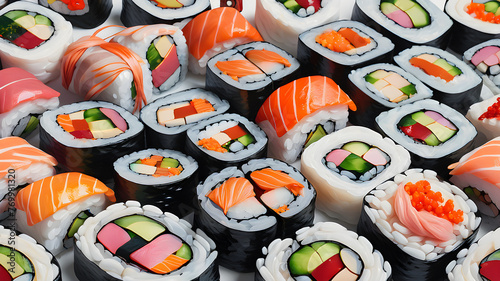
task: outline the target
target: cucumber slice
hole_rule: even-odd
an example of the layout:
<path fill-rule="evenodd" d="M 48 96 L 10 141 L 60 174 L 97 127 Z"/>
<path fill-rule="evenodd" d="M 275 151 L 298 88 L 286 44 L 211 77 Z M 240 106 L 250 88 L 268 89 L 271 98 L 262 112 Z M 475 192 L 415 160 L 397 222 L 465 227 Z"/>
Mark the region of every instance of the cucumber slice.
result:
<path fill-rule="evenodd" d="M 176 256 L 189 260 L 192 258 L 192 252 L 190 248 L 187 244 L 183 243 L 181 247 L 175 254 Z"/>
<path fill-rule="evenodd" d="M 486 2 L 484 7 L 486 12 L 494 13 L 495 14 L 500 6 L 500 2 L 496 1 L 489 1 L 487 2 Z"/>
<path fill-rule="evenodd" d="M 107 119 L 107 117 L 97 108 L 93 108 L 91 109 L 85 110 L 84 115 L 84 119 L 88 122 L 92 122 L 98 120 Z"/>
<path fill-rule="evenodd" d="M 26 11 L 14 10 L 6 13 L 3 15 L 13 20 L 14 22 L 17 19 L 27 15 L 27 13 Z"/>
<path fill-rule="evenodd" d="M 411 85 L 408 85 L 399 89 L 405 94 L 409 96 L 410 96 L 414 95 L 417 91 L 416 92 L 416 88 L 414 84 L 409 84 Z"/>
<path fill-rule="evenodd" d="M 247 134 L 237 139 L 237 141 L 238 141 L 244 145 L 245 147 L 254 142 L 254 139 L 252 135 L 251 134 Z"/>
<path fill-rule="evenodd" d="M 146 57 L 149 63 L 150 64 L 149 69 L 152 70 L 156 69 L 163 59 L 153 43 L 151 43 L 151 44 L 148 48 L 146 55 Z"/>
<path fill-rule="evenodd" d="M 44 25 L 49 26 L 53 26 L 52 21 L 50 19 L 45 16 L 39 14 L 35 16 L 35 20 L 36 24 Z"/>
<path fill-rule="evenodd" d="M 302 7 L 294 0 L 287 0 L 287 1 L 283 3 L 285 7 L 292 11 L 293 13 L 297 13 Z"/>
<path fill-rule="evenodd" d="M 357 155 L 353 153 L 349 155 L 344 159 L 344 161 L 338 166 L 345 170 L 356 172 L 360 174 L 364 174 L 365 173 L 373 167 L 373 165 Z"/>
<path fill-rule="evenodd" d="M 163 158 L 162 163 L 161 161 L 160 167 L 165 168 L 177 168 L 179 165 L 179 161 L 177 159 L 169 158 Z"/>

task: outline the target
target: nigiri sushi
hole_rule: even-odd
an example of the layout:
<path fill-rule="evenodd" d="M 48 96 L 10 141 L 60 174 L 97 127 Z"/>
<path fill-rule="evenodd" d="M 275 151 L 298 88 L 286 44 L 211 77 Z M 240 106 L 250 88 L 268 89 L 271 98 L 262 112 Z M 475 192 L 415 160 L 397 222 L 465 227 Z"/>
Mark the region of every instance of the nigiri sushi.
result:
<path fill-rule="evenodd" d="M 288 162 L 294 162 L 306 146 L 334 131 L 346 127 L 349 108 L 356 111 L 356 106 L 332 79 L 322 76 L 311 76 L 298 79 L 279 88 L 270 95 L 258 111 L 256 122 L 266 133 L 269 139 L 269 145 L 268 156 Z"/>
<path fill-rule="evenodd" d="M 111 202 L 116 202 L 114 192 L 101 182 L 95 178 L 79 173 L 71 172 L 56 175 L 39 180 L 19 191 L 15 199 L 16 211 L 16 220 L 19 230 L 33 237 L 53 253 L 56 254 L 71 246 L 73 236 L 86 219 L 100 212 Z"/>

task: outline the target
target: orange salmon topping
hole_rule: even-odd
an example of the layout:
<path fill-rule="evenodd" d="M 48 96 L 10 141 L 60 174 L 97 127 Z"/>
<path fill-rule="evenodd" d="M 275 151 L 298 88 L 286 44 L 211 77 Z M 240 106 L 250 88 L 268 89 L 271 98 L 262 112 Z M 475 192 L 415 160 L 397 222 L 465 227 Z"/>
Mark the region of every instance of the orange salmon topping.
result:
<path fill-rule="evenodd" d="M 349 28 L 341 28 L 338 32 L 339 34 L 345 38 L 356 48 L 362 47 L 367 45 L 371 42 L 370 38 L 360 36 L 358 33 L 353 30 Z"/>
<path fill-rule="evenodd" d="M 351 50 L 355 48 L 349 41 L 349 40 L 345 38 L 335 30 L 331 30 L 323 33 L 317 36 L 316 35 L 315 41 L 320 44 L 324 47 L 336 52 L 340 52 L 342 53 Z"/>
<path fill-rule="evenodd" d="M 209 150 L 210 150 L 224 153 L 228 151 L 220 145 L 215 139 L 211 138 L 206 138 L 198 141 L 198 145 L 199 145 Z"/>
<path fill-rule="evenodd" d="M 255 193 L 252 184 L 245 178 L 237 177 L 233 177 L 228 179 L 222 184 L 218 187 L 213 190 L 208 194 L 206 196 L 216 204 L 223 209 L 224 214 L 227 214 L 228 210 L 232 207 L 252 197 L 255 197 Z"/>
<path fill-rule="evenodd" d="M 197 113 L 211 112 L 215 111 L 211 103 L 204 99 L 192 99 L 190 103 L 195 109 Z"/>
<path fill-rule="evenodd" d="M 414 57 L 409 60 L 410 64 L 421 69 L 427 74 L 433 76 L 438 77 L 446 81 L 447 82 L 449 82 L 454 79 L 454 76 L 441 67 L 426 60 L 416 57 Z"/>

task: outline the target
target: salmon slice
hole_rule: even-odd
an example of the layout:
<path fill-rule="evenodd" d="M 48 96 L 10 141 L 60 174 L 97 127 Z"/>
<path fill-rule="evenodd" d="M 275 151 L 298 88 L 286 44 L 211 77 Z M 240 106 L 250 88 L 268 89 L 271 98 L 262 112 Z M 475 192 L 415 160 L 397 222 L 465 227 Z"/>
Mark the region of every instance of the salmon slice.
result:
<path fill-rule="evenodd" d="M 79 200 L 98 194 L 105 194 L 111 202 L 116 202 L 113 190 L 110 189 L 99 180 L 90 176 L 75 172 L 70 172 L 48 177 L 35 182 L 20 190 L 15 199 L 16 208 L 26 212 L 28 226 L 36 224 L 51 216 L 59 210 Z"/>
<path fill-rule="evenodd" d="M 223 209 L 224 214 L 227 214 L 228 210 L 232 207 L 242 202 L 251 197 L 255 197 L 255 193 L 252 185 L 247 179 L 239 177 L 233 177 L 228 179 L 221 185 L 210 192 L 207 196 L 211 200 L 217 205 Z"/>
<path fill-rule="evenodd" d="M 179 257 L 175 255 L 169 255 L 165 260 L 154 267 L 150 270 L 158 274 L 165 274 L 173 271 L 179 268 L 187 262 L 189 261 L 189 260 Z"/>
<path fill-rule="evenodd" d="M 356 48 L 362 47 L 367 45 L 372 42 L 370 38 L 360 36 L 358 33 L 353 30 L 349 28 L 342 28 L 337 32 L 345 38 Z"/>
<path fill-rule="evenodd" d="M 446 81 L 447 82 L 449 82 L 454 79 L 454 76 L 449 73 L 444 69 L 443 68 L 424 59 L 422 59 L 418 57 L 414 57 L 409 60 L 410 64 L 421 69 L 427 74 L 433 76 L 438 77 Z"/>
<path fill-rule="evenodd" d="M 197 113 L 211 112 L 215 111 L 211 103 L 204 99 L 192 99 L 190 103 L 195 109 Z"/>
<path fill-rule="evenodd" d="M 277 89 L 268 97 L 259 110 L 255 122 L 260 123 L 266 120 L 270 122 L 276 132 L 278 137 L 282 136 L 296 125 L 302 119 L 318 110 L 337 105 L 347 105 L 351 110 L 356 111 L 356 106 L 346 93 L 330 78 L 323 76 L 311 76 L 298 79 Z"/>
<path fill-rule="evenodd" d="M 55 158 L 30 144 L 25 140 L 19 137 L 7 137 L 0 139 L 0 178 L 4 178 L 7 174 L 9 169 L 23 170 L 36 163 L 44 163 L 52 166 L 56 166 L 57 162 Z"/>
<path fill-rule="evenodd" d="M 61 114 L 56 117 L 56 121 L 64 130 L 68 132 L 72 132 L 76 130 L 75 129 L 73 125 L 73 123 L 69 115 L 67 114 Z"/>
<path fill-rule="evenodd" d="M 215 65 L 222 73 L 229 76 L 233 79 L 237 81 L 242 77 L 249 76 L 247 75 L 264 74 L 261 70 L 249 61 L 247 60 L 232 60 L 228 61 L 218 61 Z"/>
<path fill-rule="evenodd" d="M 320 44 L 324 47 L 336 52 L 344 53 L 355 48 L 350 42 L 339 33 L 334 30 L 330 30 L 323 33 L 317 36 L 316 35 L 315 41 Z"/>
<path fill-rule="evenodd" d="M 256 183 L 258 187 L 265 191 L 272 190 L 283 187 L 285 187 L 296 196 L 303 195 L 303 190 L 304 186 L 296 180 L 287 174 L 281 171 L 270 169 L 272 168 L 266 168 L 261 170 L 255 171 L 250 174 L 250 176 L 255 183 Z"/>
<path fill-rule="evenodd" d="M 259 63 L 264 62 L 274 62 L 282 64 L 286 67 L 290 67 L 291 63 L 285 58 L 278 54 L 272 51 L 266 50 L 250 50 L 245 53 L 245 57 L 253 63 L 259 66 Z"/>

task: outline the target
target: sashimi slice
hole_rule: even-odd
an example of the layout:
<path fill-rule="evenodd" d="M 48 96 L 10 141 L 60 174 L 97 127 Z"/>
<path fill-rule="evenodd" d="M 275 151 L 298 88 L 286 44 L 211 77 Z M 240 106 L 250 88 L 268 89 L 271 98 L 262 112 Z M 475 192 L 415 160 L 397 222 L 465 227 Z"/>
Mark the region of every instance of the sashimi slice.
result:
<path fill-rule="evenodd" d="M 97 236 L 98 241 L 107 249 L 115 255 L 117 250 L 131 239 L 130 235 L 122 228 L 117 225 L 113 223 L 109 223 L 103 227 L 99 232 Z"/>
<path fill-rule="evenodd" d="M 334 163 L 337 167 L 338 166 L 345 160 L 345 158 L 351 154 L 351 152 L 343 149 L 336 149 L 332 151 L 326 156 L 326 161 Z"/>
<path fill-rule="evenodd" d="M 125 120 L 119 113 L 112 109 L 108 108 L 99 108 L 101 112 L 109 118 L 117 128 L 124 132 L 128 129 L 128 126 L 126 121 Z"/>
<path fill-rule="evenodd" d="M 393 12 L 386 15 L 387 17 L 395 22 L 401 26 L 407 28 L 412 28 L 414 27 L 413 23 L 408 15 L 404 11 L 400 10 L 397 10 Z"/>
<path fill-rule="evenodd" d="M 215 65 L 222 73 L 229 76 L 233 79 L 237 81 L 242 77 L 249 76 L 247 75 L 264 74 L 261 70 L 248 60 L 231 60 L 229 61 L 218 61 Z"/>
<path fill-rule="evenodd" d="M 448 82 L 452 81 L 455 77 L 441 67 L 426 60 L 422 59 L 418 57 L 414 57 L 409 60 L 409 61 L 414 67 L 418 67 L 419 68 L 427 74 L 436 77 L 440 78 Z"/>
<path fill-rule="evenodd" d="M 225 215 L 227 212 L 231 207 L 240 203 L 251 197 L 255 197 L 255 193 L 252 185 L 247 179 L 238 177 L 239 178 L 233 177 L 228 179 L 221 185 L 210 192 L 207 196 L 211 200 L 217 205 L 222 208 Z"/>
<path fill-rule="evenodd" d="M 259 188 L 266 191 L 276 189 L 281 187 L 285 187 L 289 190 L 296 196 L 303 195 L 303 191 L 304 185 L 300 183 L 296 180 L 286 173 L 278 170 L 274 170 L 270 168 L 266 168 L 264 169 L 255 171 L 250 174 L 251 179 L 256 183 Z"/>
<path fill-rule="evenodd" d="M 345 38 L 356 48 L 362 47 L 368 45 L 371 41 L 371 39 L 367 37 L 363 37 L 361 36 L 356 32 L 350 28 L 342 28 L 337 32 Z"/>
<path fill-rule="evenodd" d="M 274 72 L 272 65 L 277 63 L 286 67 L 290 67 L 291 63 L 287 59 L 276 53 L 272 51 L 266 50 L 250 50 L 245 53 L 245 57 L 253 63 L 262 70 L 268 74 Z"/>
<path fill-rule="evenodd" d="M 157 265 L 163 262 L 166 258 L 180 249 L 183 243 L 177 236 L 170 234 L 163 234 L 152 241 L 143 247 L 137 250 L 130 255 L 130 258 L 134 261 L 149 269 L 153 268 Z"/>
<path fill-rule="evenodd" d="M 158 274 L 165 274 L 173 271 L 179 268 L 187 262 L 189 261 L 189 260 L 179 257 L 175 255 L 170 255 L 163 261 L 155 266 L 150 270 Z"/>

